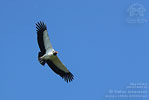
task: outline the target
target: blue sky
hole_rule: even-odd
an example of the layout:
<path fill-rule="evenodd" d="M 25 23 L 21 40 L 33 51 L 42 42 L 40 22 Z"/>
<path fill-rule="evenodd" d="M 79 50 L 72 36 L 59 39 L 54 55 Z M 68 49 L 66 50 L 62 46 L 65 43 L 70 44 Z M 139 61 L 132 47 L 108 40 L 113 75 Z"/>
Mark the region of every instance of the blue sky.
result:
<path fill-rule="evenodd" d="M 143 17 L 144 19 L 149 20 L 148 6 L 149 0 L 83 0 L 11 0 L 4 0 L 0 2 L 0 24 L 1 30 L 0 35 L 1 55 L 0 59 L 1 63 L 0 78 L 2 79 L 0 85 L 0 100 L 72 100 L 109 100 L 113 99 L 104 97 L 110 89 L 126 90 L 126 86 L 130 83 L 149 83 L 148 74 L 149 66 L 149 22 L 132 24 L 125 21 L 129 17 L 127 10 L 130 5 L 137 2 L 143 5 L 146 10 Z M 74 75 L 74 81 L 68 84 L 52 71 L 47 65 L 43 67 L 38 63 L 37 56 L 39 51 L 36 34 L 35 23 L 42 20 L 47 24 L 50 39 L 55 50 L 59 52 L 58 56 L 61 60 Z M 133 100 L 130 98 L 120 98 L 116 100 Z M 149 98 L 135 98 L 135 100 L 146 100 Z"/>

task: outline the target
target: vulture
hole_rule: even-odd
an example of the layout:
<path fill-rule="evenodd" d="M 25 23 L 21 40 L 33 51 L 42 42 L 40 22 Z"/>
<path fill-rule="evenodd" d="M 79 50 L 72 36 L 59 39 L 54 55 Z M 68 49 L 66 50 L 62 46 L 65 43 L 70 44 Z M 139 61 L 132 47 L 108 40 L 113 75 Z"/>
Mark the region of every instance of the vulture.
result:
<path fill-rule="evenodd" d="M 73 78 L 74 76 L 73 75 L 65 66 L 60 60 L 57 55 L 59 53 L 53 49 L 51 44 L 50 41 L 47 30 L 47 28 L 46 24 L 42 21 L 38 22 L 36 24 L 37 31 L 36 29 L 37 33 L 37 39 L 40 50 L 38 54 L 38 60 L 43 67 L 47 62 L 47 64 L 53 71 L 64 79 L 67 83 L 72 81 L 75 78 Z"/>

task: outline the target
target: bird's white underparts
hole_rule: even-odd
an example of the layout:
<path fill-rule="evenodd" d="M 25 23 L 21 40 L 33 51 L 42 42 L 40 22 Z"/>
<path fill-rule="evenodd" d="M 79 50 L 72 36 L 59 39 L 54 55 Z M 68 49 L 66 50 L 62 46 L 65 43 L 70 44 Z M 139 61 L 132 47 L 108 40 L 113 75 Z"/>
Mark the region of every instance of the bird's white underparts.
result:
<path fill-rule="evenodd" d="M 73 75 L 65 66 L 59 59 L 57 56 L 58 52 L 54 50 L 52 46 L 48 35 L 47 28 L 46 24 L 45 23 L 40 21 L 41 22 L 36 23 L 37 33 L 37 39 L 40 50 L 40 52 L 38 54 L 38 59 L 40 63 L 40 64 L 44 66 L 46 62 L 50 68 L 57 74 L 61 76 L 66 82 L 69 82 L 73 80 L 75 78 L 73 78 L 74 76 Z"/>

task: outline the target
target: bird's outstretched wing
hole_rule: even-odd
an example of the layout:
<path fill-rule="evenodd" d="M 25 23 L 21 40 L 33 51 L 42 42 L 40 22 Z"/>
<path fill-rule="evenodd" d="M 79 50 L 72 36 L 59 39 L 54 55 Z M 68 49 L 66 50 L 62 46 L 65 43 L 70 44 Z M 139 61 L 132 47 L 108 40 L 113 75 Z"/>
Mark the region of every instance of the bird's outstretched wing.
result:
<path fill-rule="evenodd" d="M 48 60 L 46 61 L 49 66 L 54 72 L 62 77 L 67 83 L 73 80 L 73 74 L 70 72 L 69 71 L 65 66 L 59 59 L 57 56 L 55 56 L 51 59 L 53 60 Z"/>
<path fill-rule="evenodd" d="M 36 22 L 36 26 L 37 30 L 36 29 L 37 33 L 37 38 L 39 47 L 41 52 L 44 53 L 50 49 L 52 49 L 52 45 L 51 45 L 47 30 L 46 24 L 43 23 L 45 22 L 41 22 L 41 21 L 37 23 Z"/>

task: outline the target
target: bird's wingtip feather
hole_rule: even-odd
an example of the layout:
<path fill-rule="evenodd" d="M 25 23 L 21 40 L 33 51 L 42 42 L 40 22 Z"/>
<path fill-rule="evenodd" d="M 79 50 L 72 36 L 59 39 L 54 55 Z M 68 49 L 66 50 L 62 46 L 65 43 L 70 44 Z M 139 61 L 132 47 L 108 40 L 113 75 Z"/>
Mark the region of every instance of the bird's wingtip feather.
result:
<path fill-rule="evenodd" d="M 74 81 L 74 77 L 72 73 L 70 72 L 68 73 L 64 76 L 62 77 L 67 83 L 72 81 L 73 79 Z"/>
<path fill-rule="evenodd" d="M 47 30 L 46 24 L 42 21 L 38 21 L 40 22 L 35 23 L 37 30 L 35 31 L 39 32 L 42 32 L 46 30 Z"/>

